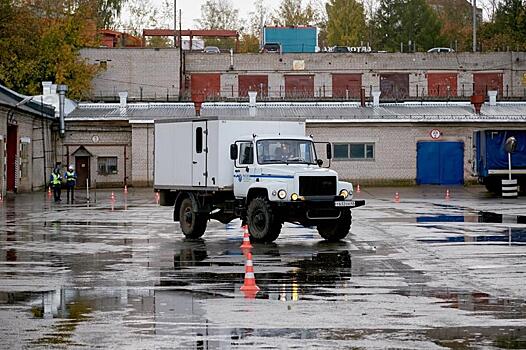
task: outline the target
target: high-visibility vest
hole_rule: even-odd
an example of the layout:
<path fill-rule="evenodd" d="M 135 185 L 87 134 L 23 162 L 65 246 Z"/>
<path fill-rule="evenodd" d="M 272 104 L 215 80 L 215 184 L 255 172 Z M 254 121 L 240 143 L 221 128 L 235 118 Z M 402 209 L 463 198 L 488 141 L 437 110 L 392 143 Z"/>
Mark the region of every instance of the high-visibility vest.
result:
<path fill-rule="evenodd" d="M 52 183 L 53 185 L 57 185 L 61 184 L 61 179 L 59 174 L 52 173 Z"/>
<path fill-rule="evenodd" d="M 66 180 L 69 182 L 74 182 L 76 179 L 75 172 L 71 172 L 67 171 L 66 174 Z"/>

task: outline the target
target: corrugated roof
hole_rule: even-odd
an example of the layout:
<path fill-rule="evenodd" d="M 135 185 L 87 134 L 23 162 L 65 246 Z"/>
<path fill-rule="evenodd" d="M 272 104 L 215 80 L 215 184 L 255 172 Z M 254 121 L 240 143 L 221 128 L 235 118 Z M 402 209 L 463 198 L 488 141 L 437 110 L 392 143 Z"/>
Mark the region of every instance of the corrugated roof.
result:
<path fill-rule="evenodd" d="M 255 109 L 257 117 L 269 118 L 276 117 L 287 117 L 304 118 L 312 121 L 343 120 L 366 122 L 386 121 L 413 122 L 425 121 L 444 122 L 456 121 L 461 122 L 490 121 L 503 122 L 526 122 L 526 103 L 518 102 L 505 102 L 499 103 L 495 106 L 484 105 L 480 115 L 475 113 L 472 105 L 467 102 L 433 103 L 418 103 L 414 102 L 382 104 L 378 107 L 360 107 L 359 103 L 349 102 L 332 103 L 334 102 L 304 103 L 283 102 L 279 103 L 258 103 Z M 129 103 L 124 109 L 117 104 L 80 103 L 75 110 L 66 117 L 67 121 L 98 120 L 127 120 L 131 122 L 136 122 L 178 118 L 188 118 L 195 117 L 194 105 L 190 103 Z M 251 115 L 248 103 L 224 103 L 204 103 L 201 110 L 201 116 L 231 116 L 242 117 Z"/>
<path fill-rule="evenodd" d="M 28 96 L 20 94 L 0 84 L 0 103 L 13 108 L 16 108 L 35 115 L 54 119 L 55 113 L 53 106 L 47 104 L 43 102 L 40 96 Z"/>

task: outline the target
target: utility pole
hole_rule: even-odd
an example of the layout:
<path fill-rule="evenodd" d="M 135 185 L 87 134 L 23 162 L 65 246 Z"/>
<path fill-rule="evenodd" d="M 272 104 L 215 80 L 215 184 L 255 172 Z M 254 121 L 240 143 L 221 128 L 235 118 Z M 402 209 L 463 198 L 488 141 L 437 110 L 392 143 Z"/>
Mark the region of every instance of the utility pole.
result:
<path fill-rule="evenodd" d="M 473 28 L 472 27 L 473 37 L 473 52 L 477 52 L 477 40 L 476 29 L 477 31 L 476 24 L 476 15 L 477 9 L 476 4 L 476 0 L 473 0 L 472 18 L 472 22 Z"/>
<path fill-rule="evenodd" d="M 177 0 L 174 0 L 174 39 L 174 48 L 177 47 L 177 32 L 176 34 L 177 28 Z"/>

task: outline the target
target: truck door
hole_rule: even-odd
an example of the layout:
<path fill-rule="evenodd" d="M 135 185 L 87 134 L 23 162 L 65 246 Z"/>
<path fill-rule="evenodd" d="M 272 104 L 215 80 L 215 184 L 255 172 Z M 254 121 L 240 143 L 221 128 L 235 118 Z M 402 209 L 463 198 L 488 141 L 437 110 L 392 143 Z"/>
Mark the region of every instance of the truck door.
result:
<path fill-rule="evenodd" d="M 208 134 L 206 121 L 197 121 L 193 123 L 193 134 L 192 138 L 193 142 L 192 169 L 192 186 L 207 186 L 207 156 L 208 152 L 207 141 L 207 134 Z"/>
<path fill-rule="evenodd" d="M 242 141 L 237 143 L 238 145 L 239 155 L 236 161 L 236 167 L 234 170 L 234 195 L 238 197 L 245 197 L 251 184 L 253 179 L 251 177 L 254 173 L 254 152 L 253 143 L 250 141 Z"/>

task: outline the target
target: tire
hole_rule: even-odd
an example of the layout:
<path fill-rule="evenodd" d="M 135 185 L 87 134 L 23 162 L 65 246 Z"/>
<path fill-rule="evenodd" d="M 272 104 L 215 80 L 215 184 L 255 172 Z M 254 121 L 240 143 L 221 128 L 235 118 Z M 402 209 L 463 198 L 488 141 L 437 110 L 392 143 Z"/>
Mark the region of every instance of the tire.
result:
<path fill-rule="evenodd" d="M 503 180 L 499 177 L 492 176 L 484 179 L 484 184 L 488 192 L 498 195 L 500 195 L 502 191 L 502 187 L 501 180 Z"/>
<path fill-rule="evenodd" d="M 339 219 L 325 222 L 317 225 L 317 229 L 321 237 L 330 242 L 336 242 L 341 240 L 345 238 L 349 233 L 352 221 L 352 215 L 350 210 L 342 210 L 341 214 Z"/>
<path fill-rule="evenodd" d="M 207 224 L 207 218 L 205 215 L 196 213 L 193 210 L 193 206 L 191 198 L 185 198 L 181 203 L 179 214 L 179 221 L 181 229 L 186 238 L 192 239 L 196 239 L 201 237 L 205 233 Z"/>
<path fill-rule="evenodd" d="M 247 211 L 247 221 L 251 242 L 272 242 L 277 239 L 280 233 L 282 225 L 274 213 L 271 205 L 266 198 L 256 197 L 249 203 Z"/>

